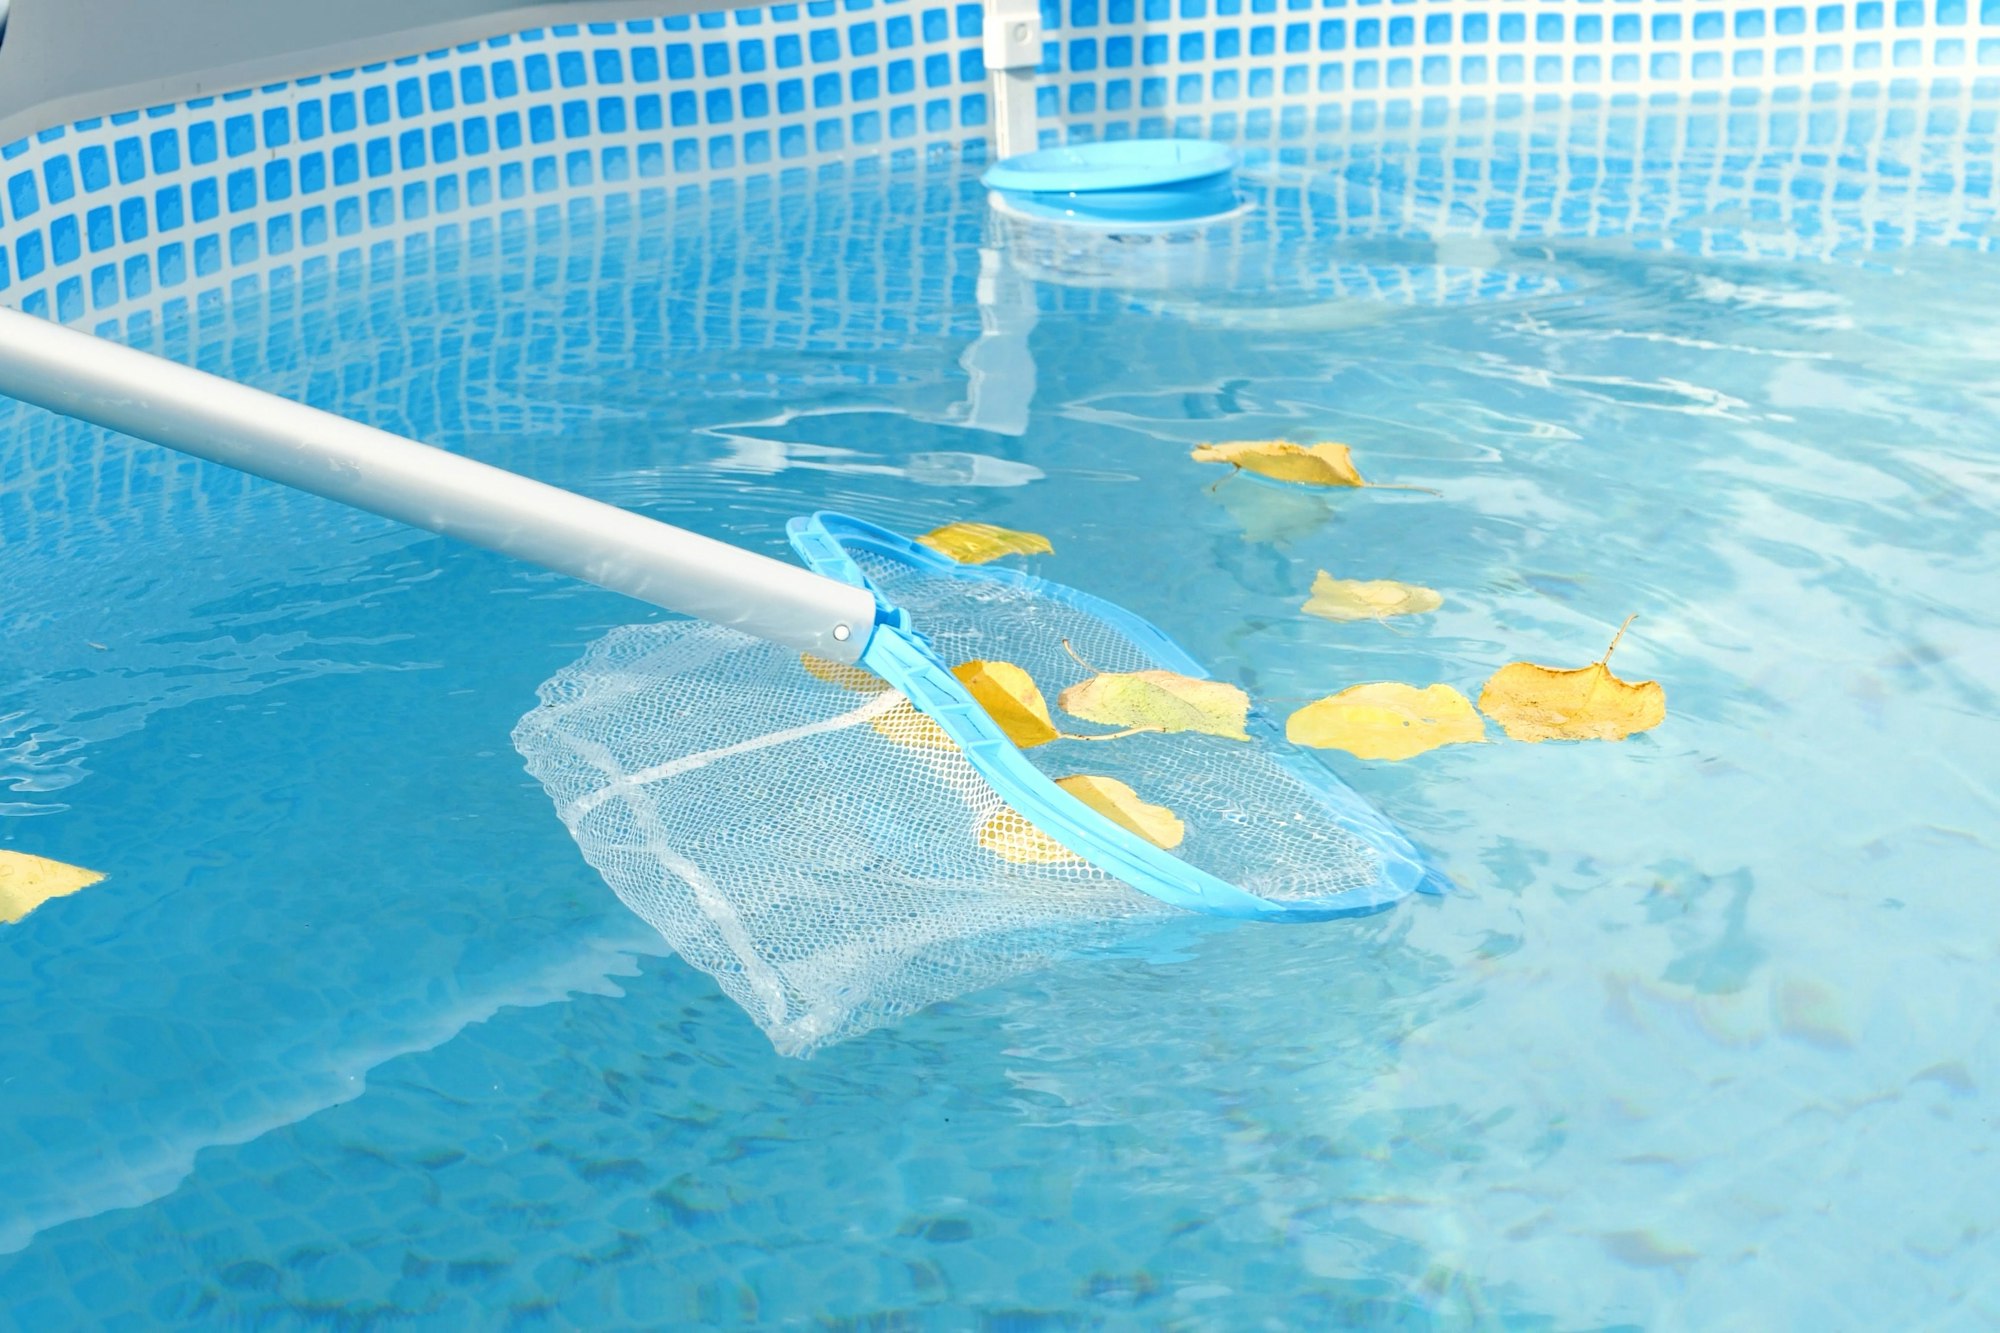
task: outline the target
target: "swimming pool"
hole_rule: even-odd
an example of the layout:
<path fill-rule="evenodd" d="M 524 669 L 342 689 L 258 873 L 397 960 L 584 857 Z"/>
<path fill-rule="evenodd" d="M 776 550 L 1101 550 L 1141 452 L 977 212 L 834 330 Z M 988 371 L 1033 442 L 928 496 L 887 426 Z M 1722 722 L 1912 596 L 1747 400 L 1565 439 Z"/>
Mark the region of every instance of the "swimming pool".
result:
<path fill-rule="evenodd" d="M 1993 93 L 1928 81 L 1859 91 L 1339 108 L 1244 138 L 1249 215 L 1210 233 L 1111 245 L 1012 231 L 987 216 L 976 154 L 940 150 L 651 194 L 579 187 L 557 207 L 273 276 L 120 330 L 141 345 L 773 554 L 791 514 L 836 507 L 912 531 L 967 517 L 1049 534 L 1043 571 L 1134 607 L 1263 699 L 1307 698 L 1367 678 L 1476 685 L 1514 658 L 1581 665 L 1635 612 L 1618 668 L 1667 686 L 1667 724 L 1615 746 L 1487 744 L 1340 770 L 1439 859 L 1460 891 L 1329 927 L 1171 925 L 1134 947 L 1018 976 L 793 1061 L 602 887 L 506 741 L 539 684 L 641 608 L 579 585 L 19 409 L 7 417 L 4 842 L 110 872 L 110 879 L 0 930 L 0 1320 L 31 1329 L 112 1324 L 1406 1327 L 1980 1327 L 2000 1313 L 1986 1099 L 2000 1072 L 1990 982 L 2000 931 L 1991 885 L 2000 785 L 1993 301 Z M 1372 477 L 1436 490 L 1323 495 L 1216 477 L 1186 456 L 1202 440 L 1343 439 Z M 1339 626 L 1299 612 L 1317 569 L 1440 588 L 1437 614 Z"/>

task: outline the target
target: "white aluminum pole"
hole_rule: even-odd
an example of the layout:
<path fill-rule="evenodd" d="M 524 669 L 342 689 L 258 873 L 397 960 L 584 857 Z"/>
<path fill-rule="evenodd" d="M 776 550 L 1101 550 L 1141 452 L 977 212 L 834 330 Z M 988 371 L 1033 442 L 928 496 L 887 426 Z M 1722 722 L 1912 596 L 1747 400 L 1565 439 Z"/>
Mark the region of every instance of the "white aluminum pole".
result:
<path fill-rule="evenodd" d="M 0 306 L 0 394 L 514 557 L 662 607 L 838 661 L 855 662 L 874 625 L 874 601 L 867 591 L 554 487 L 11 309 Z"/>

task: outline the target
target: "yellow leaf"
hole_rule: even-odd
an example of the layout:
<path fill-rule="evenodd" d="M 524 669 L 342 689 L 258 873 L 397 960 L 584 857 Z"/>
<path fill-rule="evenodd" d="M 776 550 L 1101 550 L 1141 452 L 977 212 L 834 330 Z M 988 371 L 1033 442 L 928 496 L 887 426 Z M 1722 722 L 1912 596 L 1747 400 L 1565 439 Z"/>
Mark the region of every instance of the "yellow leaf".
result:
<path fill-rule="evenodd" d="M 844 689 L 863 694 L 879 693 L 889 688 L 889 682 L 858 666 L 846 664 L 804 653 L 801 658 L 802 666 L 810 675 Z"/>
<path fill-rule="evenodd" d="M 956 750 L 957 746 L 936 722 L 905 701 L 870 719 L 870 726 L 893 743 L 910 748 Z"/>
<path fill-rule="evenodd" d="M 1249 698 L 1240 688 L 1223 682 L 1197 679 L 1158 669 L 1127 673 L 1099 673 L 1062 691 L 1057 702 L 1065 711 L 1084 720 L 1141 731 L 1169 733 L 1193 731 L 1248 742 L 1246 727 Z"/>
<path fill-rule="evenodd" d="M 1294 743 L 1321 748 L 1339 748 L 1364 759 L 1402 760 L 1448 744 L 1478 742 L 1484 738 L 1484 725 L 1468 699 L 1453 687 L 1441 684 L 1422 689 L 1397 682 L 1378 682 L 1354 686 L 1304 706 L 1289 717 L 1285 734 Z"/>
<path fill-rule="evenodd" d="M 1499 723 L 1509 738 L 1525 741 L 1602 739 L 1615 741 L 1659 725 L 1666 716 L 1664 689 L 1657 681 L 1627 682 L 1612 674 L 1607 664 L 1632 617 L 1628 617 L 1601 660 L 1581 669 L 1562 670 L 1519 661 L 1502 667 L 1482 688 L 1479 708 Z"/>
<path fill-rule="evenodd" d="M 1027 749 L 1055 740 L 1059 734 L 1051 719 L 1044 698 L 1033 680 L 1025 670 L 1009 662 L 974 660 L 953 668 L 953 674 L 1017 747 Z"/>
<path fill-rule="evenodd" d="M 1106 776 L 1075 775 L 1057 780 L 1057 785 L 1101 815 L 1163 850 L 1170 850 L 1178 846 L 1185 836 L 1185 825 L 1170 808 L 1145 802 L 1128 784 Z"/>
<path fill-rule="evenodd" d="M 1091 775 L 1074 775 L 1057 780 L 1057 785 L 1101 815 L 1159 847 L 1169 850 L 1179 845 L 1185 834 L 1185 825 L 1169 808 L 1144 802 L 1130 786 L 1113 778 Z M 981 825 L 976 838 L 980 846 L 1014 864 L 1054 864 L 1079 863 L 1083 860 L 1011 808 L 1003 807 Z"/>
<path fill-rule="evenodd" d="M 1052 722 L 1046 702 L 1029 673 L 1010 662 L 974 660 L 953 668 L 953 674 L 1014 744 L 1026 750 L 1059 738 L 1060 734 Z M 937 723 L 905 701 L 869 720 L 875 730 L 897 744 L 918 748 L 957 749 L 956 745 Z M 808 664 L 808 669 L 823 678 L 833 678 Z"/>
<path fill-rule="evenodd" d="M 975 522 L 956 522 L 942 526 L 914 539 L 919 543 L 930 547 L 964 564 L 982 564 L 1006 555 L 1053 553 L 1052 544 L 1043 535 Z"/>
<path fill-rule="evenodd" d="M 1190 456 L 1196 461 L 1229 463 L 1236 468 L 1277 480 L 1296 484 L 1335 487 L 1360 487 L 1367 484 L 1353 465 L 1348 445 L 1329 443 L 1307 446 L 1286 441 L 1272 440 L 1197 445 Z"/>
<path fill-rule="evenodd" d="M 18 922 L 47 900 L 67 895 L 105 879 L 102 873 L 24 853 L 0 849 L 0 925 Z"/>
<path fill-rule="evenodd" d="M 1047 864 L 1082 863 L 1082 859 L 1042 832 L 1010 807 L 1004 807 L 980 825 L 977 835 L 978 845 L 1013 864 Z"/>
<path fill-rule="evenodd" d="M 1336 579 L 1324 570 L 1316 575 L 1309 600 L 1301 608 L 1307 613 L 1337 621 L 1357 621 L 1431 612 L 1442 605 L 1442 597 L 1435 589 L 1388 580 L 1364 580 Z"/>

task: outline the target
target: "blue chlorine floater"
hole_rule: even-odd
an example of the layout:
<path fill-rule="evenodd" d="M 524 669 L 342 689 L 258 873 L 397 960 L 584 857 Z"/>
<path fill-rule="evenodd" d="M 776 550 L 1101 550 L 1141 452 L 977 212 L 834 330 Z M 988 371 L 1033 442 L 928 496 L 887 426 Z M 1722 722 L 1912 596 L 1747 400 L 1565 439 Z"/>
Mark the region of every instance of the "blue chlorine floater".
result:
<path fill-rule="evenodd" d="M 1233 180 L 1238 158 L 1230 148 L 1204 140 L 1144 139 L 1060 146 L 1007 158 L 987 169 L 981 181 L 1016 210 L 1030 216 L 1085 223 L 1158 223 L 1191 221 L 1229 212 L 1236 204 Z"/>

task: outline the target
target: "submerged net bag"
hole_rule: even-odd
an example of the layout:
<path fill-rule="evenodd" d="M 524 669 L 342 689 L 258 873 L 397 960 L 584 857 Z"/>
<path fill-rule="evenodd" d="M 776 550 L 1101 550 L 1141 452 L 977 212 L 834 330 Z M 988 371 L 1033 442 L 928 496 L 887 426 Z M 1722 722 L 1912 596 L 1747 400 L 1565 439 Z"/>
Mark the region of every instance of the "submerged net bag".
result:
<path fill-rule="evenodd" d="M 513 739 L 586 856 L 623 900 L 743 1007 L 783 1052 L 798 1054 L 1081 949 L 1105 945 L 1182 908 L 1234 916 L 1320 919 L 1377 910 L 1418 886 L 1427 873 L 1413 848 L 1309 753 L 1292 747 L 1253 711 L 1250 742 L 1190 733 L 1132 735 L 1109 743 L 1061 739 L 1024 752 L 990 734 L 991 720 L 958 690 L 946 664 L 999 659 L 1023 667 L 1050 699 L 1095 669 L 1201 671 L 1158 631 L 1107 603 L 1012 570 L 965 567 L 876 527 L 824 514 L 794 525 L 794 542 L 817 570 L 874 588 L 883 612 L 860 669 L 807 661 L 794 652 L 719 627 L 682 622 L 617 629 L 547 684 Z M 1114 779 L 1179 816 L 1185 836 L 1168 852 L 1066 796 L 1054 781 L 1078 773 Z"/>
<path fill-rule="evenodd" d="M 586 856 L 620 897 L 690 963 L 713 976 L 785 1054 L 799 1054 L 1114 936 L 1116 925 L 1169 915 L 1174 910 L 1085 864 L 1008 864 L 977 846 L 978 829 L 1005 804 L 956 751 L 900 744 L 874 725 L 905 702 L 894 690 L 862 696 L 805 672 L 795 652 L 696 621 L 616 629 L 541 689 L 541 705 L 521 720 L 513 739 Z"/>

